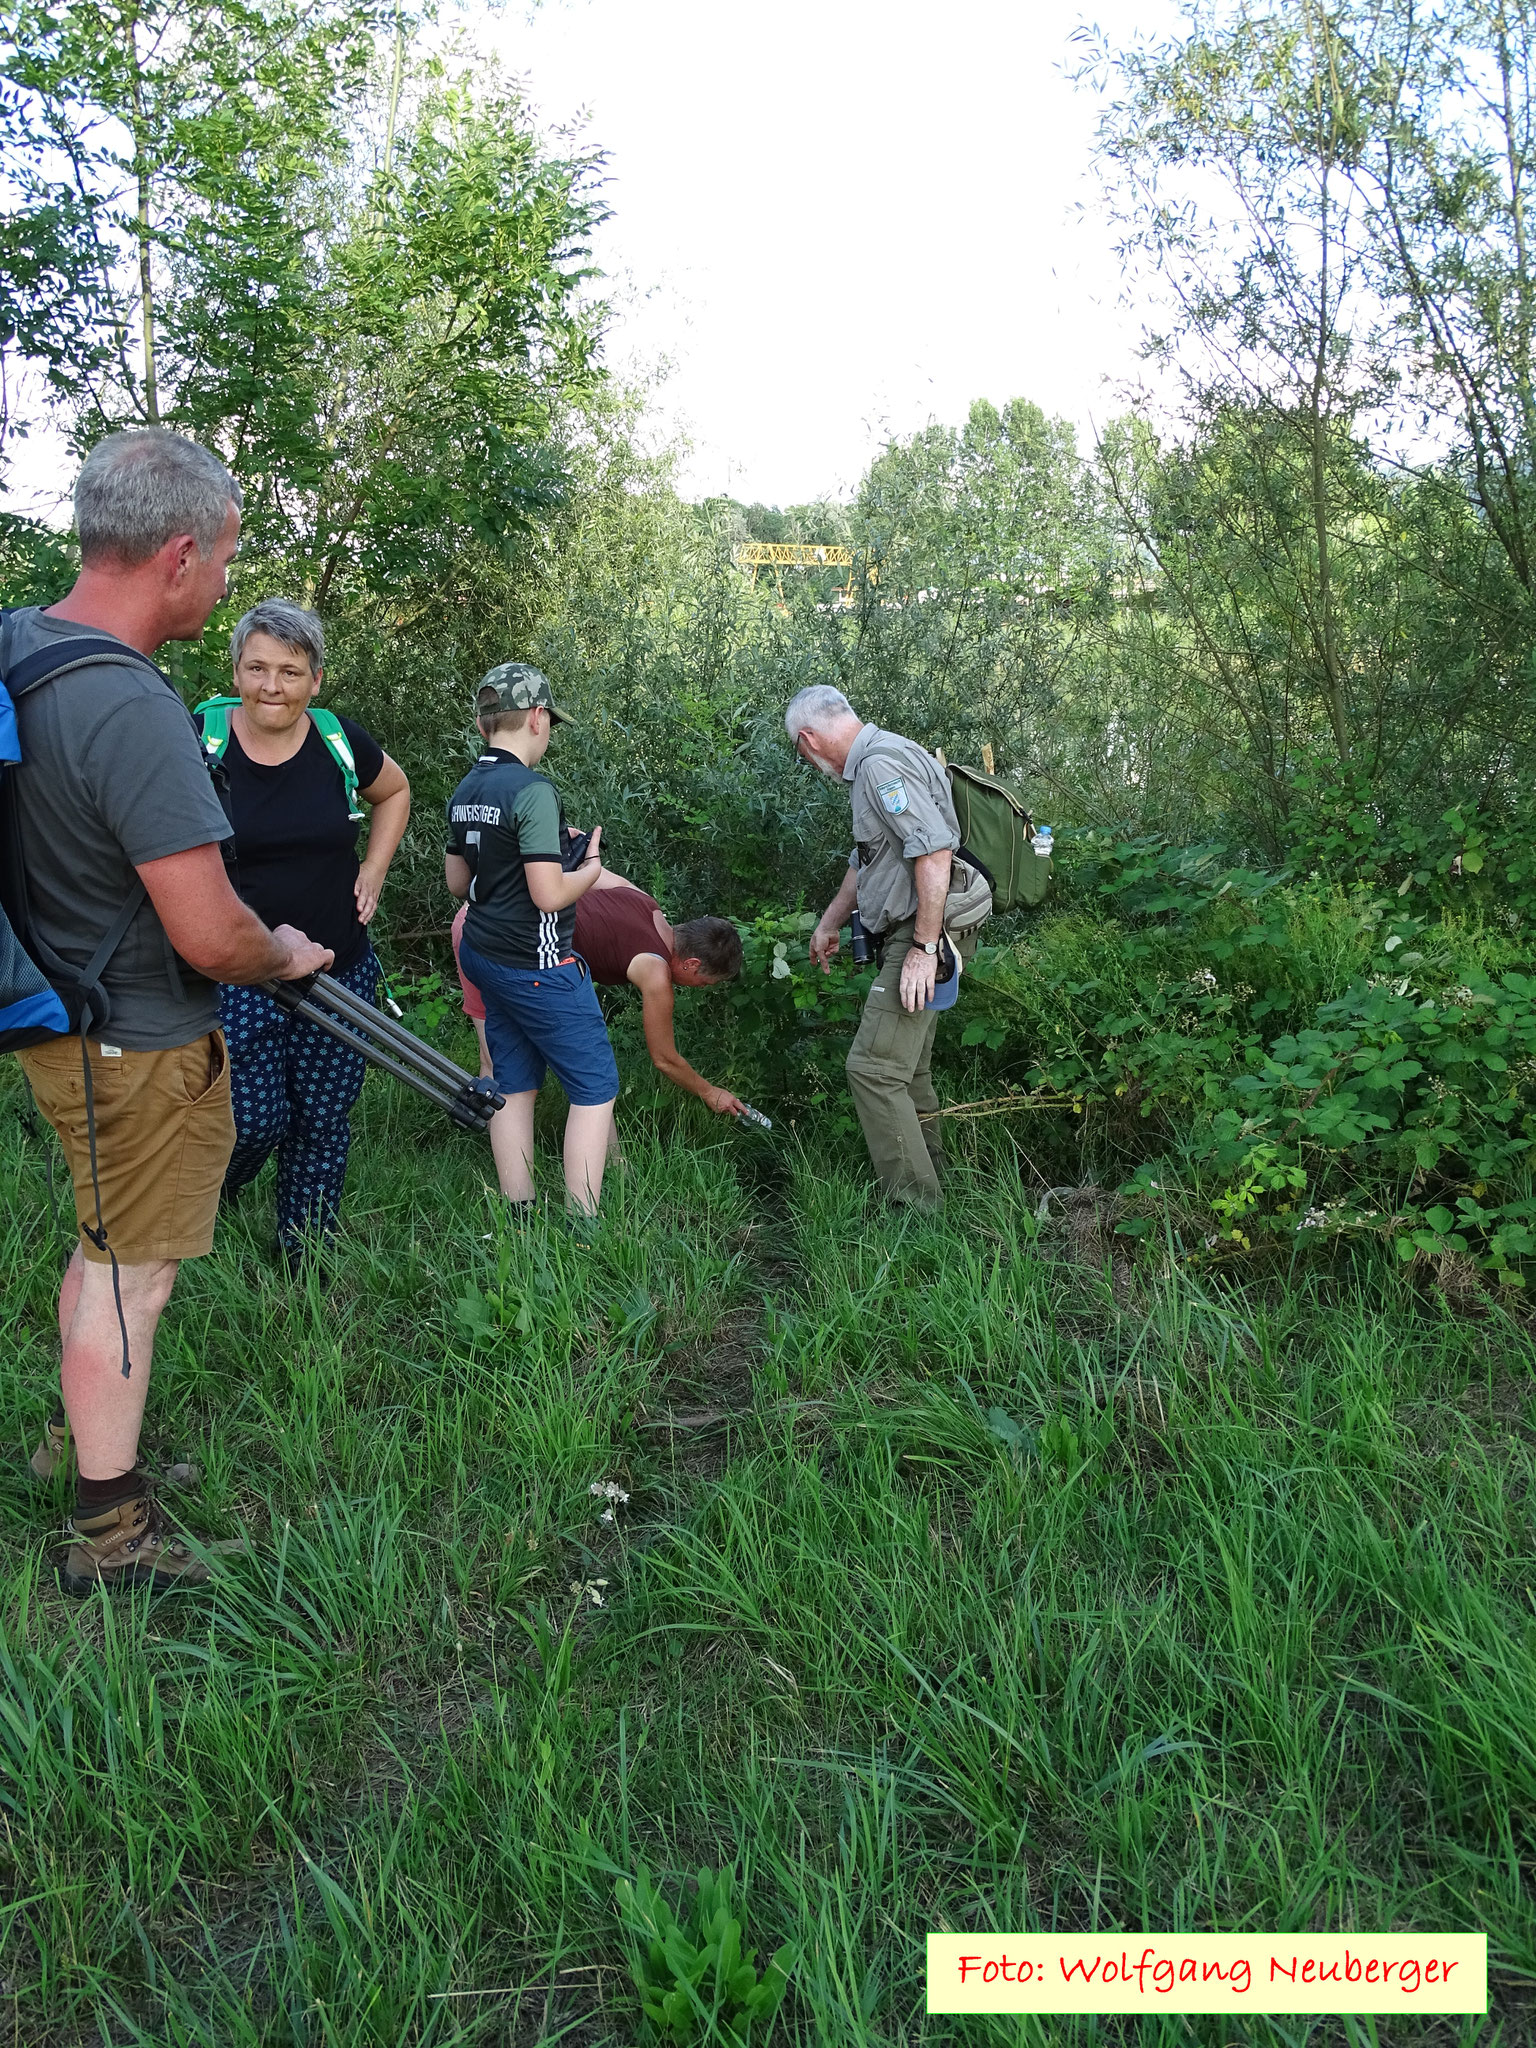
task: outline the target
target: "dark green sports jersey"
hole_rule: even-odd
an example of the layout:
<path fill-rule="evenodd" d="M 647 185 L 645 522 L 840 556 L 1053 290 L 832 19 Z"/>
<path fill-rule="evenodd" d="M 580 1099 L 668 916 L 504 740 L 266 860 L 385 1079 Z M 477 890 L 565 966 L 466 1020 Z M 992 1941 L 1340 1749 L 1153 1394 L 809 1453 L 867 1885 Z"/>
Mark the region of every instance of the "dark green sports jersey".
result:
<path fill-rule="evenodd" d="M 563 869 L 569 842 L 558 796 L 551 782 L 505 750 L 490 748 L 454 791 L 448 806 L 448 851 L 463 857 L 472 872 L 464 936 L 470 946 L 490 960 L 518 968 L 552 967 L 571 954 L 576 906 L 554 913 L 540 911 L 529 893 L 524 868 L 529 861 L 550 862 Z"/>

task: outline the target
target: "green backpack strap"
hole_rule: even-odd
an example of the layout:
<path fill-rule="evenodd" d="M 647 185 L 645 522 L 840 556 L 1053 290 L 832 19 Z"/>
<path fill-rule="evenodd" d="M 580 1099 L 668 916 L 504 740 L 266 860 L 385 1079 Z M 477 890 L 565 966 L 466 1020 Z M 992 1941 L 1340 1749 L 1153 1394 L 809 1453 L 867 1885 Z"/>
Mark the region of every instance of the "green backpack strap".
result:
<path fill-rule="evenodd" d="M 359 805 L 357 776 L 354 756 L 340 721 L 334 713 L 323 707 L 310 705 L 309 715 L 343 775 L 349 818 L 355 822 L 363 820 L 366 814 Z"/>
<path fill-rule="evenodd" d="M 220 760 L 227 748 L 231 732 L 230 713 L 240 702 L 239 696 L 214 696 L 195 706 L 194 716 L 202 720 L 202 743 L 206 754 L 214 761 Z"/>
<path fill-rule="evenodd" d="M 366 816 L 359 803 L 355 759 L 339 719 L 327 708 L 310 705 L 309 715 L 343 777 L 350 821 L 361 822 Z M 216 696 L 198 703 L 194 715 L 202 719 L 204 752 L 214 761 L 221 759 L 227 748 L 231 732 L 230 714 L 240 703 L 239 696 Z"/>

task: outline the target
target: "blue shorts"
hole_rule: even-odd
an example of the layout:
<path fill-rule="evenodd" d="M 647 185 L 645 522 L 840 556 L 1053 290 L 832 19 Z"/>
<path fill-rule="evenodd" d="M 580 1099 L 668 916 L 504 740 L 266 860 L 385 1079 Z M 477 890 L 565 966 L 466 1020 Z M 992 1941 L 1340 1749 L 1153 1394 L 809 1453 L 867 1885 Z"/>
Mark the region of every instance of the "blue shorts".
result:
<path fill-rule="evenodd" d="M 507 1095 L 539 1090 L 551 1066 L 573 1107 L 594 1107 L 614 1101 L 619 1090 L 617 1068 L 592 980 L 584 962 L 577 960 L 552 968 L 518 968 L 488 960 L 465 940 L 460 943 L 463 967 L 484 998 L 485 1032 L 498 1090 Z"/>

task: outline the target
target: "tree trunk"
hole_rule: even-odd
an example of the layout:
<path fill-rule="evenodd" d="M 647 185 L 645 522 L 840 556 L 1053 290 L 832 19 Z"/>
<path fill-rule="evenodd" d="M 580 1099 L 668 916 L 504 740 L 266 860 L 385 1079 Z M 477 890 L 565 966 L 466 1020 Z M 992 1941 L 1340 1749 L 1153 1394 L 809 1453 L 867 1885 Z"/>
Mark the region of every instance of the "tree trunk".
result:
<path fill-rule="evenodd" d="M 1513 107 L 1511 69 L 1505 6 L 1500 4 L 1497 17 L 1498 57 L 1502 89 L 1502 114 L 1510 191 L 1511 221 L 1516 251 L 1516 359 L 1514 373 L 1528 460 L 1536 444 L 1536 404 L 1533 400 L 1531 368 L 1532 319 L 1532 286 L 1524 209 L 1524 179 L 1526 162 Z"/>
<path fill-rule="evenodd" d="M 1311 490 L 1318 577 L 1318 603 L 1327 708 L 1341 767 L 1348 762 L 1350 749 L 1341 664 L 1338 656 L 1328 520 L 1326 423 L 1323 406 L 1331 325 L 1329 305 L 1329 258 L 1330 246 L 1329 177 L 1337 129 L 1330 77 L 1327 104 L 1319 109 L 1320 179 L 1319 224 L 1320 268 L 1317 300 L 1317 338 L 1310 392 Z"/>
<path fill-rule="evenodd" d="M 143 409 L 148 425 L 157 426 L 160 422 L 155 341 L 155 311 L 151 237 L 152 215 L 152 179 L 143 106 L 141 70 L 136 45 L 136 16 L 130 16 L 125 29 L 128 63 L 134 149 L 134 173 L 137 189 L 137 229 L 144 366 Z"/>

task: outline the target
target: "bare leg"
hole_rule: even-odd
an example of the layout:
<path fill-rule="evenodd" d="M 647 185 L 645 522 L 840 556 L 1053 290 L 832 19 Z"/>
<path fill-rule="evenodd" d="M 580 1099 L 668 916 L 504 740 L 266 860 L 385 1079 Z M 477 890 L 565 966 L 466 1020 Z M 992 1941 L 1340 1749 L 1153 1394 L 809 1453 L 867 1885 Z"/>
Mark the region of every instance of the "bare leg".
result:
<path fill-rule="evenodd" d="M 598 1209 L 610 1136 L 615 1130 L 612 1101 L 598 1106 L 571 1107 L 568 1115 L 564 1144 L 564 1165 L 568 1202 L 572 1208 L 584 1214 L 595 1215 Z"/>
<path fill-rule="evenodd" d="M 80 1297 L 85 1261 L 77 1242 L 61 1284 L 58 1306 L 58 1321 L 61 1345 L 65 1342 Z"/>
<path fill-rule="evenodd" d="M 616 1103 L 610 1123 L 607 1144 L 607 1164 L 617 1170 L 623 1170 L 627 1165 L 617 1130 Z"/>
<path fill-rule="evenodd" d="M 134 1468 L 150 1374 L 156 1328 L 171 1293 L 178 1268 L 175 1261 L 119 1266 L 118 1274 L 132 1370 L 130 1378 L 122 1378 L 122 1344 L 110 1266 L 80 1259 L 81 1274 L 63 1348 L 61 1384 L 81 1477 L 92 1480 L 117 1478 Z"/>
<path fill-rule="evenodd" d="M 494 1078 L 494 1068 L 488 1046 L 484 1021 L 480 1019 L 472 1019 L 478 1042 L 480 1059 L 480 1078 Z"/>
<path fill-rule="evenodd" d="M 502 1195 L 510 1201 L 523 1202 L 533 1200 L 534 1190 L 532 1174 L 534 1105 L 537 1091 L 530 1090 L 507 1097 L 504 1107 L 495 1114 L 489 1126 L 489 1135 Z"/>

